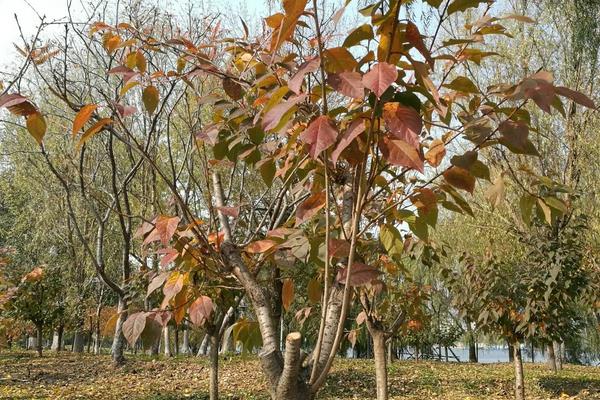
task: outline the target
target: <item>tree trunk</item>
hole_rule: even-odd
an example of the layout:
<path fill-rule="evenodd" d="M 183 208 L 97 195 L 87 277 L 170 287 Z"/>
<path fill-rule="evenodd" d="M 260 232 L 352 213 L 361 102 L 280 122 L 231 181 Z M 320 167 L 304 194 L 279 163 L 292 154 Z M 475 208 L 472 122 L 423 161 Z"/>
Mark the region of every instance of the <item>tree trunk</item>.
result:
<path fill-rule="evenodd" d="M 59 325 L 54 331 L 52 344 L 51 349 L 53 351 L 60 352 L 62 349 L 63 334 L 64 330 L 64 325 Z"/>
<path fill-rule="evenodd" d="M 219 352 L 219 335 L 215 328 L 215 332 L 210 335 L 210 373 L 209 390 L 210 400 L 218 400 L 218 366 L 219 358 L 218 360 Z"/>
<path fill-rule="evenodd" d="M 197 353 L 197 356 L 202 356 L 206 355 L 209 342 L 209 336 L 210 335 L 206 334 L 203 336 L 203 340 L 202 340 Z"/>
<path fill-rule="evenodd" d="M 564 344 L 557 342 L 553 342 L 554 350 L 555 354 L 556 354 L 557 367 L 558 371 L 563 369 L 564 355 Z"/>
<path fill-rule="evenodd" d="M 191 353 L 190 342 L 189 340 L 190 332 L 188 327 L 186 326 L 183 330 L 183 341 L 181 349 L 181 354 L 186 355 L 192 354 Z"/>
<path fill-rule="evenodd" d="M 478 361 L 477 357 L 476 342 L 475 337 L 471 323 L 471 321 L 467 319 L 466 323 L 467 331 L 467 337 L 469 352 L 469 362 L 473 363 L 477 363 Z"/>
<path fill-rule="evenodd" d="M 26 349 L 28 350 L 32 350 L 36 348 L 37 348 L 37 340 L 36 336 L 27 336 L 26 343 Z"/>
<path fill-rule="evenodd" d="M 78 326 L 74 334 L 73 344 L 72 347 L 72 351 L 75 353 L 82 353 L 84 350 L 85 339 L 82 326 Z"/>
<path fill-rule="evenodd" d="M 123 298 L 119 298 L 118 307 L 117 312 L 119 313 L 119 317 L 117 319 L 115 327 L 115 332 L 112 345 L 111 351 L 112 359 L 113 363 L 117 366 L 123 365 L 125 361 L 124 352 L 125 343 L 125 339 L 123 333 L 123 324 L 127 318 L 126 303 Z"/>
<path fill-rule="evenodd" d="M 373 341 L 373 349 L 375 365 L 376 381 L 377 400 L 388 400 L 387 368 L 385 336 L 382 331 L 374 330 L 371 334 Z"/>
<path fill-rule="evenodd" d="M 524 379 L 523 368 L 522 355 L 520 345 L 520 343 L 516 342 L 513 345 L 514 364 L 515 370 L 515 400 L 525 400 Z"/>
<path fill-rule="evenodd" d="M 554 348 L 553 343 L 549 343 L 547 346 L 547 364 L 550 370 L 554 371 L 552 372 L 557 372 L 557 367 L 556 356 Z"/>
<path fill-rule="evenodd" d="M 43 342 L 43 324 L 36 324 L 36 347 L 37 355 L 42 358 Z"/>
<path fill-rule="evenodd" d="M 509 362 L 514 362 L 514 349 L 512 344 L 510 343 L 508 343 L 508 354 Z"/>
<path fill-rule="evenodd" d="M 177 357 L 179 354 L 179 327 L 176 325 L 174 329 L 174 346 L 173 346 L 175 354 Z"/>
<path fill-rule="evenodd" d="M 164 351 L 164 355 L 167 357 L 172 357 L 172 354 L 170 344 L 170 329 L 169 325 L 168 325 L 163 328 L 163 335 Z"/>

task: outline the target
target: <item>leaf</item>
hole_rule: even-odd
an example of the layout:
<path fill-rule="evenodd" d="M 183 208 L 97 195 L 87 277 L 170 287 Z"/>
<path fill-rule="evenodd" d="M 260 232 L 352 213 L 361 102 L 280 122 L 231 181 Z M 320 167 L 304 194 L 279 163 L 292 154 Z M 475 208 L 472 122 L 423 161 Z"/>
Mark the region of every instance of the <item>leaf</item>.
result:
<path fill-rule="evenodd" d="M 46 132 L 47 127 L 46 122 L 42 114 L 38 112 L 30 114 L 26 117 L 26 126 L 28 131 L 35 140 L 41 145 Z"/>
<path fill-rule="evenodd" d="M 519 205 L 523 222 L 528 226 L 532 225 L 531 224 L 531 218 L 533 205 L 535 204 L 536 198 L 526 193 L 520 198 Z"/>
<path fill-rule="evenodd" d="M 176 216 L 172 217 L 161 215 L 157 217 L 153 220 L 154 228 L 146 238 L 142 244 L 148 244 L 154 241 L 160 240 L 162 244 L 166 246 L 169 243 L 176 231 L 180 220 L 180 218 Z"/>
<path fill-rule="evenodd" d="M 315 72 L 319 68 L 320 62 L 320 57 L 314 57 L 307 60 L 302 64 L 299 67 L 296 73 L 292 76 L 288 82 L 288 86 L 290 90 L 297 94 L 300 94 L 302 85 L 304 78 L 308 73 Z"/>
<path fill-rule="evenodd" d="M 84 132 L 77 144 L 76 147 L 78 149 L 90 139 L 95 135 L 101 131 L 102 131 L 105 126 L 113 123 L 113 120 L 109 118 L 103 118 L 98 121 Z"/>
<path fill-rule="evenodd" d="M 214 306 L 211 298 L 203 295 L 197 298 L 190 306 L 188 310 L 189 315 L 192 323 L 197 326 L 202 326 L 205 322 L 209 320 L 214 310 Z"/>
<path fill-rule="evenodd" d="M 282 287 L 282 304 L 285 311 L 289 311 L 290 307 L 293 302 L 294 298 L 294 285 L 292 280 L 288 278 L 284 279 Z"/>
<path fill-rule="evenodd" d="M 146 298 L 147 297 L 149 297 L 151 293 L 152 293 L 157 289 L 162 286 L 167 279 L 169 275 L 169 273 L 168 272 L 164 272 L 155 276 L 149 284 L 147 290 Z"/>
<path fill-rule="evenodd" d="M 185 277 L 185 274 L 175 271 L 169 275 L 169 276 L 164 285 L 163 290 L 164 297 L 163 304 L 168 304 L 169 301 L 179 293 L 183 289 Z"/>
<path fill-rule="evenodd" d="M 589 97 L 582 93 L 577 91 L 572 90 L 566 87 L 560 86 L 555 87 L 556 93 L 562 96 L 566 97 L 579 104 L 583 106 L 587 107 L 591 109 L 595 109 L 596 107 L 593 101 Z"/>
<path fill-rule="evenodd" d="M 402 140 L 387 138 L 389 137 L 385 137 L 379 141 L 379 147 L 385 160 L 391 164 L 411 168 L 423 173 L 424 169 L 424 164 L 418 151 L 412 146 Z"/>
<path fill-rule="evenodd" d="M 313 304 L 318 304 L 321 300 L 322 293 L 322 289 L 321 285 L 319 281 L 313 278 L 309 282 L 307 286 L 307 294 L 309 302 Z"/>
<path fill-rule="evenodd" d="M 257 254 L 264 253 L 274 248 L 278 243 L 274 241 L 269 239 L 265 239 L 261 240 L 255 241 L 248 245 L 245 249 L 246 252 L 253 254 Z"/>
<path fill-rule="evenodd" d="M 335 149 L 331 154 L 331 159 L 333 163 L 336 163 L 339 157 L 345 148 L 346 148 L 366 129 L 364 120 L 363 118 L 359 118 L 354 120 L 346 130 Z"/>
<path fill-rule="evenodd" d="M 418 150 L 420 142 L 419 138 L 422 128 L 422 120 L 420 115 L 414 108 L 403 105 L 397 102 L 389 102 L 384 104 L 383 112 L 383 116 L 387 129 L 398 139 L 400 139 L 407 143 Z"/>
<path fill-rule="evenodd" d="M 380 228 L 379 239 L 387 252 L 391 256 L 401 256 L 403 252 L 403 241 L 400 233 L 397 228 L 389 224 L 385 224 Z"/>
<path fill-rule="evenodd" d="M 295 225 L 297 226 L 308 220 L 314 216 L 317 212 L 325 206 L 326 195 L 325 191 L 321 191 L 313 194 L 300 204 L 296 211 L 296 218 Z"/>
<path fill-rule="evenodd" d="M 429 146 L 429 150 L 425 154 L 425 158 L 432 167 L 438 167 L 446 154 L 445 146 L 443 141 L 439 139 L 436 139 L 431 142 Z"/>
<path fill-rule="evenodd" d="M 352 31 L 346 38 L 342 46 L 348 48 L 358 44 L 364 40 L 369 40 L 374 38 L 373 30 L 371 24 L 363 24 Z"/>
<path fill-rule="evenodd" d="M 112 337 L 115 333 L 116 323 L 120 316 L 120 314 L 119 313 L 115 313 L 108 319 L 101 332 L 102 336 Z"/>
<path fill-rule="evenodd" d="M 23 276 L 21 280 L 21 283 L 30 282 L 28 283 L 35 282 L 36 282 L 42 279 L 44 275 L 44 270 L 40 267 L 35 267 L 33 270 Z"/>
<path fill-rule="evenodd" d="M 157 253 L 162 255 L 162 257 L 160 261 L 160 266 L 162 267 L 166 267 L 170 263 L 176 260 L 179 256 L 179 252 L 177 249 L 173 248 L 165 248 L 163 249 L 158 249 Z"/>
<path fill-rule="evenodd" d="M 138 339 L 142 333 L 146 325 L 146 312 L 136 312 L 138 313 L 131 314 L 123 324 L 122 330 L 124 336 L 130 345 L 130 346 L 134 347 Z"/>
<path fill-rule="evenodd" d="M 502 135 L 502 136 L 499 140 L 500 143 L 505 146 L 514 153 L 519 154 L 534 155 L 538 156 L 539 154 L 532 142 L 528 139 L 529 129 L 526 123 L 522 121 L 514 121 L 506 120 L 500 124 L 498 128 Z"/>
<path fill-rule="evenodd" d="M 486 192 L 486 197 L 492 206 L 492 207 L 496 208 L 503 202 L 505 195 L 505 184 L 503 176 L 499 175 L 494 182 L 488 189 Z"/>
<path fill-rule="evenodd" d="M 338 132 L 333 122 L 325 114 L 314 119 L 305 130 L 300 134 L 299 138 L 306 143 L 310 145 L 309 155 L 314 159 L 315 159 L 325 150 L 334 144 L 338 136 Z"/>
<path fill-rule="evenodd" d="M 238 82 L 228 77 L 222 80 L 222 85 L 225 92 L 229 97 L 236 101 L 241 99 L 243 97 L 243 93 L 242 86 Z"/>
<path fill-rule="evenodd" d="M 150 115 L 154 113 L 157 108 L 159 101 L 159 92 L 156 87 L 151 85 L 147 87 L 143 90 L 142 96 L 142 100 L 145 108 Z"/>
<path fill-rule="evenodd" d="M 38 112 L 35 106 L 25 97 L 19 94 L 6 94 L 1 96 L 0 97 L 0 108 L 7 108 L 12 114 L 20 116 L 26 116 Z"/>
<path fill-rule="evenodd" d="M 306 98 L 306 94 L 302 94 L 300 95 L 294 96 L 283 102 L 273 107 L 267 111 L 263 117 L 262 122 L 262 128 L 266 131 L 271 130 L 275 128 L 279 125 L 282 118 L 292 107 L 301 102 Z"/>
<path fill-rule="evenodd" d="M 502 19 L 512 19 L 520 22 L 529 23 L 535 23 L 537 22 L 533 19 L 529 17 L 523 15 L 515 14 L 510 14 L 499 18 Z"/>
<path fill-rule="evenodd" d="M 468 77 L 461 76 L 454 79 L 451 83 L 442 85 L 445 87 L 457 91 L 465 93 L 472 93 L 476 94 L 480 93 L 477 87 Z"/>
<path fill-rule="evenodd" d="M 346 96 L 353 98 L 364 98 L 364 88 L 360 72 L 350 71 L 348 72 L 344 72 L 337 74 L 330 74 L 327 81 L 333 89 Z"/>
<path fill-rule="evenodd" d="M 352 54 L 346 48 L 342 47 L 333 48 L 327 49 L 323 52 L 324 68 L 328 73 L 339 73 L 349 71 L 353 71 L 356 67 L 358 63 Z"/>
<path fill-rule="evenodd" d="M 142 74 L 146 72 L 147 66 L 147 62 L 145 57 L 141 51 L 137 51 L 135 54 L 135 63 L 138 70 Z"/>
<path fill-rule="evenodd" d="M 286 0 L 282 3 L 286 14 L 275 14 L 279 16 L 270 21 L 267 18 L 267 24 L 274 29 L 271 40 L 270 51 L 272 54 L 276 53 L 284 41 L 289 40 L 293 34 L 298 20 L 304 11 L 308 0 Z"/>
<path fill-rule="evenodd" d="M 379 62 L 371 68 L 372 69 L 363 76 L 363 82 L 364 86 L 374 92 L 376 96 L 380 98 L 387 89 L 389 88 L 391 84 L 395 82 L 398 76 L 398 72 L 396 66 L 385 62 Z"/>
<path fill-rule="evenodd" d="M 354 262 L 350 271 L 349 285 L 354 287 L 366 285 L 378 277 L 381 273 L 377 268 L 369 265 L 358 262 Z M 347 267 L 342 267 L 338 272 L 336 279 L 337 282 L 343 284 L 345 283 L 347 275 Z"/>
<path fill-rule="evenodd" d="M 145 326 L 140 336 L 142 341 L 143 348 L 146 350 L 152 348 L 160 339 L 162 331 L 162 327 L 152 316 L 147 313 Z"/>
<path fill-rule="evenodd" d="M 93 113 L 98 107 L 96 104 L 89 104 L 82 107 L 76 115 L 75 119 L 73 120 L 72 135 L 75 136 L 84 126 L 86 122 L 88 122 Z"/>
<path fill-rule="evenodd" d="M 477 7 L 482 3 L 488 3 L 488 0 L 454 0 L 448 7 L 447 11 L 447 15 L 451 15 L 457 12 L 464 11 L 469 8 L 473 8 Z"/>
<path fill-rule="evenodd" d="M 543 213 L 546 222 L 550 225 L 552 225 L 552 212 L 550 208 L 542 199 L 538 198 L 537 200 L 537 204 Z"/>
<path fill-rule="evenodd" d="M 332 238 L 329 239 L 328 250 L 329 257 L 334 258 L 345 258 L 349 256 L 350 248 L 350 243 L 346 240 Z"/>
<path fill-rule="evenodd" d="M 425 45 L 422 38 L 418 28 L 413 22 L 409 21 L 408 20 L 406 28 L 406 37 L 407 41 L 421 53 L 429 65 L 432 70 L 434 69 L 434 62 L 429 51 Z"/>
<path fill-rule="evenodd" d="M 239 216 L 240 208 L 238 207 L 226 207 L 222 206 L 224 207 L 216 207 L 216 209 L 220 211 L 223 214 L 231 217 L 236 218 Z"/>
<path fill-rule="evenodd" d="M 446 181 L 451 185 L 459 189 L 464 190 L 470 193 L 473 193 L 475 187 L 475 183 L 476 179 L 469 171 L 463 168 L 455 166 L 453 166 L 445 171 L 443 175 Z"/>

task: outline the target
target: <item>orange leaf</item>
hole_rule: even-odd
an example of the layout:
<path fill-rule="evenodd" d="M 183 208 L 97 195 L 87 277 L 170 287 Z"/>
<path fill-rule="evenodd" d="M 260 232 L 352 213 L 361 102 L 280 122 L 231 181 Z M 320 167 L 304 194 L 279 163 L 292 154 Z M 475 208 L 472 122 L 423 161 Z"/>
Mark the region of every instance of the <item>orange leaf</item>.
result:
<path fill-rule="evenodd" d="M 108 118 L 103 118 L 97 122 L 91 127 L 87 130 L 85 132 L 80 139 L 76 147 L 78 149 L 84 144 L 93 136 L 99 132 L 107 125 L 113 123 L 112 119 Z"/>
<path fill-rule="evenodd" d="M 276 246 L 277 242 L 267 239 L 263 239 L 265 240 L 260 240 L 250 243 L 246 248 L 246 252 L 253 254 L 265 253 L 266 252 L 270 250 L 274 247 Z"/>
<path fill-rule="evenodd" d="M 96 104 L 89 104 L 82 107 L 77 114 L 73 121 L 72 136 L 76 135 L 84 126 L 85 124 L 90 118 L 92 114 L 98 107 Z"/>
<path fill-rule="evenodd" d="M 469 171 L 463 168 L 454 166 L 444 172 L 443 175 L 446 181 L 451 185 L 457 188 L 473 193 L 475 186 L 476 179 Z"/>
<path fill-rule="evenodd" d="M 304 201 L 298 208 L 296 212 L 296 226 L 308 220 L 316 214 L 320 209 L 324 207 L 325 203 L 326 195 L 325 191 L 321 191 L 313 194 Z"/>
<path fill-rule="evenodd" d="M 425 159 L 429 162 L 429 164 L 435 167 L 439 166 L 444 157 L 446 153 L 444 142 L 440 139 L 436 139 L 431 142 L 429 149 L 425 155 Z"/>
<path fill-rule="evenodd" d="M 294 285 L 292 280 L 288 278 L 283 281 L 282 292 L 282 304 L 285 310 L 285 311 L 289 311 L 289 309 L 294 299 Z"/>

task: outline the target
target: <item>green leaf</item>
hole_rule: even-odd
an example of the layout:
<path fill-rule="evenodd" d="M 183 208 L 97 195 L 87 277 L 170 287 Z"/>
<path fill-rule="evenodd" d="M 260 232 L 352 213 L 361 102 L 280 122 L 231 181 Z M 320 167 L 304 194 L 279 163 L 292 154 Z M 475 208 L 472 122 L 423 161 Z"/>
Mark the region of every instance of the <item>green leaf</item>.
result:
<path fill-rule="evenodd" d="M 364 40 L 369 40 L 374 38 L 373 30 L 370 24 L 364 24 L 353 30 L 346 38 L 343 44 L 343 47 L 350 47 L 354 46 L 358 44 Z"/>
<path fill-rule="evenodd" d="M 468 78 L 463 76 L 460 76 L 453 80 L 451 83 L 443 85 L 445 87 L 457 91 L 465 93 L 472 93 L 476 94 L 480 92 L 476 85 Z"/>
<path fill-rule="evenodd" d="M 267 160 L 267 161 L 261 164 L 259 168 L 261 176 L 266 185 L 269 187 L 272 185 L 274 177 L 275 177 L 276 170 L 276 166 L 273 160 Z"/>
<path fill-rule="evenodd" d="M 454 0 L 448 7 L 447 11 L 447 15 L 451 15 L 454 13 L 467 10 L 469 8 L 474 8 L 478 7 L 482 3 L 488 3 L 488 0 Z"/>
<path fill-rule="evenodd" d="M 397 228 L 389 224 L 386 224 L 381 227 L 380 232 L 379 238 L 382 244 L 387 252 L 390 256 L 401 256 L 403 251 L 403 241 L 400 233 Z"/>
<path fill-rule="evenodd" d="M 535 202 L 535 198 L 528 194 L 526 194 L 521 197 L 519 204 L 521 212 L 521 216 L 523 221 L 527 226 L 531 225 L 532 208 Z"/>

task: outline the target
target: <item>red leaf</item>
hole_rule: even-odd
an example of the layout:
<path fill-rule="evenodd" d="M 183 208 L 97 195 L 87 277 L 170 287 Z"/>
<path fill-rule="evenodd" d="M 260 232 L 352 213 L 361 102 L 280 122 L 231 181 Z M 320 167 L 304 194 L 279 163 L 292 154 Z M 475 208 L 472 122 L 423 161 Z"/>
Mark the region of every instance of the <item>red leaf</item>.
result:
<path fill-rule="evenodd" d="M 408 21 L 406 29 L 406 37 L 407 41 L 411 44 L 421 53 L 433 71 L 434 68 L 434 62 L 429 51 L 425 45 L 423 41 L 420 33 L 417 26 L 412 22 Z"/>
<path fill-rule="evenodd" d="M 333 89 L 346 96 L 353 98 L 364 98 L 364 86 L 359 72 L 350 71 L 348 72 L 344 72 L 337 74 L 330 74 L 328 77 L 328 82 Z"/>
<path fill-rule="evenodd" d="M 350 286 L 362 286 L 369 283 L 373 280 L 377 278 L 381 273 L 377 268 L 363 263 L 355 262 L 352 266 L 350 273 L 350 278 L 349 282 Z M 347 272 L 347 268 L 345 267 L 339 270 L 336 279 L 336 281 L 343 284 L 346 280 Z"/>
<path fill-rule="evenodd" d="M 328 250 L 329 256 L 335 258 L 343 258 L 348 257 L 350 250 L 350 244 L 348 241 L 339 239 L 330 239 L 329 241 Z"/>
<path fill-rule="evenodd" d="M 402 140 L 389 139 L 388 137 L 384 137 L 379 143 L 379 147 L 383 155 L 383 158 L 391 164 L 411 168 L 423 173 L 424 169 L 424 163 L 418 150 Z"/>
<path fill-rule="evenodd" d="M 318 158 L 321 152 L 325 150 L 335 143 L 338 135 L 338 131 L 333 123 L 326 115 L 321 115 L 311 122 L 307 129 L 300 134 L 300 139 L 310 145 L 309 155 L 314 159 Z"/>
<path fill-rule="evenodd" d="M 163 267 L 167 266 L 170 262 L 174 261 L 179 255 L 179 253 L 176 249 L 172 248 L 167 248 L 165 249 L 160 249 L 156 252 L 159 254 L 163 254 L 163 258 L 162 256 L 160 263 L 160 266 Z"/>
<path fill-rule="evenodd" d="M 227 207 L 221 206 L 223 207 L 216 207 L 222 214 L 235 218 L 237 218 L 239 215 L 239 211 L 240 211 L 239 207 Z"/>
<path fill-rule="evenodd" d="M 302 94 L 300 95 L 294 96 L 283 102 L 273 107 L 263 116 L 262 125 L 263 129 L 268 131 L 273 129 L 277 127 L 282 118 L 292 107 L 301 102 L 306 98 L 306 94 Z"/>
<path fill-rule="evenodd" d="M 371 68 L 369 72 L 365 74 L 362 81 L 363 81 L 364 86 L 372 91 L 379 97 L 385 92 L 392 83 L 396 81 L 398 74 L 396 66 L 384 62 L 380 62 Z"/>
<path fill-rule="evenodd" d="M 176 230 L 180 220 L 180 218 L 176 216 L 174 217 L 168 217 L 163 215 L 159 215 L 154 221 L 154 229 L 146 238 L 143 243 L 147 244 L 157 240 L 161 241 L 163 245 L 167 245 L 173 236 Z"/>
<path fill-rule="evenodd" d="M 199 296 L 190 306 L 188 312 L 192 323 L 197 326 L 202 326 L 206 321 L 210 319 L 214 309 L 213 303 L 210 297 L 206 296 Z"/>
<path fill-rule="evenodd" d="M 345 132 L 337 146 L 331 155 L 331 159 L 333 163 L 336 163 L 340 155 L 346 147 L 348 147 L 352 142 L 357 137 L 365 130 L 365 126 L 364 119 L 358 118 L 352 122 Z"/>
<path fill-rule="evenodd" d="M 114 105 L 117 110 L 117 111 L 122 118 L 125 118 L 129 116 L 133 115 L 137 112 L 137 108 L 133 106 L 123 105 L 118 103 L 114 103 Z"/>
<path fill-rule="evenodd" d="M 22 116 L 26 116 L 37 112 L 36 107 L 25 97 L 19 94 L 6 94 L 0 97 L 0 108 L 5 107 L 12 113 L 16 115 Z"/>
<path fill-rule="evenodd" d="M 324 207 L 325 203 L 326 195 L 325 191 L 321 191 L 313 194 L 309 197 L 297 208 L 296 215 L 296 226 L 297 226 L 313 217 L 320 209 Z"/>
<path fill-rule="evenodd" d="M 320 62 L 320 57 L 315 57 L 308 60 L 301 64 L 294 76 L 288 81 L 288 88 L 297 94 L 300 94 L 302 84 L 304 80 L 305 75 L 309 73 L 314 72 L 319 68 Z"/>
<path fill-rule="evenodd" d="M 387 129 L 397 138 L 402 140 L 415 148 L 419 148 L 419 138 L 422 128 L 422 120 L 420 115 L 414 108 L 395 102 L 391 102 L 384 105 L 383 116 Z"/>

